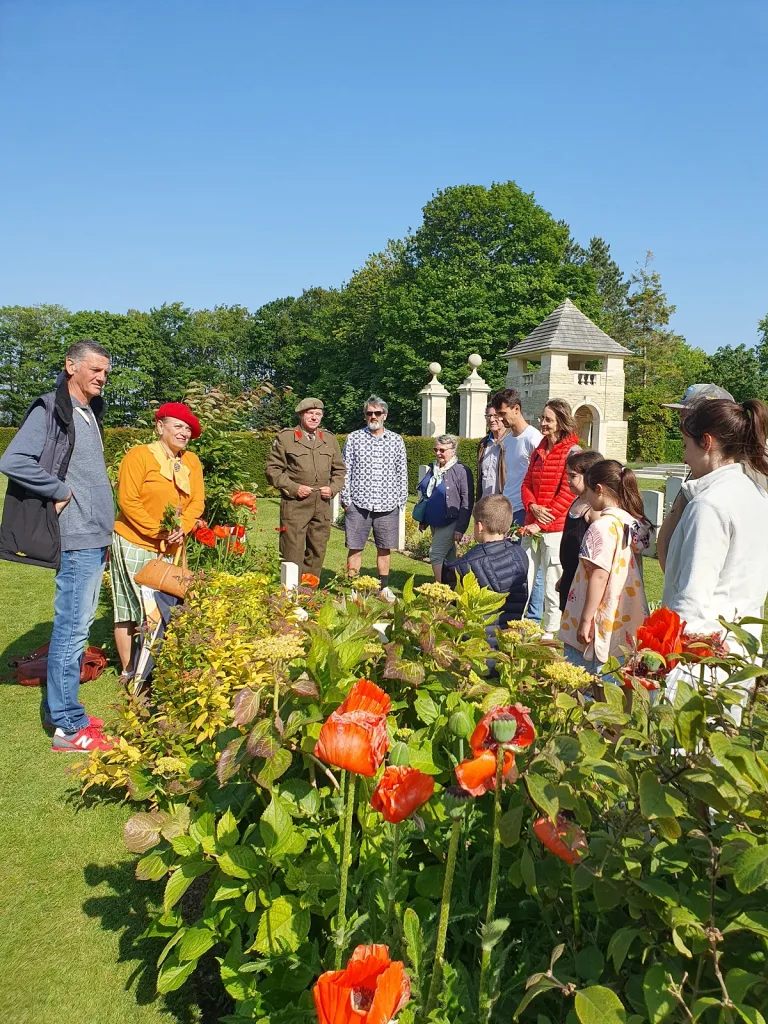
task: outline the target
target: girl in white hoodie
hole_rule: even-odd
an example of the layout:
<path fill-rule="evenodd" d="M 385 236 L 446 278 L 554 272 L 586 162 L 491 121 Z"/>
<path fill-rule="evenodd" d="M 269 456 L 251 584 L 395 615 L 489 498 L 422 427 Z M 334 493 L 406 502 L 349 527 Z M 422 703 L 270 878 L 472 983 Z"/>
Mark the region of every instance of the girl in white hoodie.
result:
<path fill-rule="evenodd" d="M 687 632 L 706 634 L 722 630 L 719 617 L 731 622 L 746 616 L 761 617 L 768 586 L 768 495 L 742 471 L 741 463 L 749 463 L 757 473 L 767 474 L 766 437 L 768 430 L 768 409 L 762 401 L 750 400 L 740 405 L 726 399 L 698 401 L 681 414 L 685 461 L 691 469 L 691 477 L 682 487 L 688 502 L 670 542 L 665 569 L 664 605 L 677 612 L 687 624 Z M 748 624 L 745 628 L 760 638 L 761 626 Z M 729 638 L 729 646 L 735 647 L 734 638 Z"/>

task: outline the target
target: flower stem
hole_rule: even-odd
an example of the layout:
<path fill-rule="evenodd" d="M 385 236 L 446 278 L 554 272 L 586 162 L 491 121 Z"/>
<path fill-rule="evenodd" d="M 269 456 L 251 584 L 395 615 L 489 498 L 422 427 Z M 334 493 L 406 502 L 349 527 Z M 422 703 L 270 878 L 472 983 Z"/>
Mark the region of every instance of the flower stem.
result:
<path fill-rule="evenodd" d="M 504 748 L 500 744 L 497 749 L 497 756 L 494 799 L 491 869 L 485 925 L 487 929 L 495 918 L 499 873 L 501 843 L 499 828 L 503 779 Z M 490 1019 L 491 1005 L 488 990 L 488 980 L 492 949 L 483 947 L 481 957 L 481 968 L 479 984 L 479 1021 L 484 1022 Z"/>
<path fill-rule="evenodd" d="M 396 894 L 401 823 L 397 823 L 393 825 L 393 846 L 392 850 L 388 883 L 388 900 L 385 933 L 388 939 L 394 941 L 394 936 L 391 931 Z"/>
<path fill-rule="evenodd" d="M 351 847 L 352 825 L 354 810 L 356 782 L 356 774 L 349 774 L 346 785 L 347 790 L 344 814 L 344 826 L 341 856 L 339 905 L 337 919 L 337 939 L 335 955 L 335 969 L 340 971 L 342 963 L 345 942 L 346 910 L 349 866 Z"/>
<path fill-rule="evenodd" d="M 451 895 L 455 870 L 456 858 L 462 826 L 462 817 L 457 817 L 453 821 L 447 856 L 438 923 L 433 970 L 427 1002 L 424 1013 L 423 1020 L 427 1019 L 435 1006 L 442 977 L 442 972 L 447 935 Z"/>
<path fill-rule="evenodd" d="M 581 938 L 581 924 L 579 900 L 574 882 L 575 870 L 575 866 L 571 865 L 570 869 L 571 881 L 571 890 L 574 936 L 574 948 L 579 949 Z"/>

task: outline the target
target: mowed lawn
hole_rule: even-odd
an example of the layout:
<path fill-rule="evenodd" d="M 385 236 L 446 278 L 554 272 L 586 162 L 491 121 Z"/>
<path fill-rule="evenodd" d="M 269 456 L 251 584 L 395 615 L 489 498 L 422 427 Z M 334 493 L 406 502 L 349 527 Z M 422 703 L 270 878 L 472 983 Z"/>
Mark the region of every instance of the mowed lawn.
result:
<path fill-rule="evenodd" d="M 134 808 L 115 801 L 94 802 L 85 808 L 79 804 L 78 789 L 68 772 L 74 755 L 53 754 L 41 725 L 40 690 L 5 683 L 0 688 L 3 737 L 0 747 L 0 824 L 2 839 L 0 892 L 0 1019 L 11 1024 L 60 1024 L 71 1019 L 83 1024 L 142 1024 L 214 1022 L 219 1015 L 190 984 L 167 1000 L 154 994 L 154 961 L 162 944 L 134 942 L 146 926 L 148 909 L 160 895 L 160 886 L 133 881 L 134 858 L 126 853 L 121 840 L 122 825 Z M 53 574 L 41 569 L 0 561 L 0 674 L 11 656 L 26 653 L 49 639 L 52 619 Z M 118 695 L 116 672 L 111 668 L 99 680 L 84 685 L 81 695 L 89 710 L 110 721 Z M 251 536 L 257 544 L 277 544 L 278 501 L 262 498 Z M 394 554 L 390 584 L 399 591 L 408 576 L 415 573 L 418 584 L 432 577 L 427 564 Z M 345 557 L 343 531 L 332 530 L 323 581 L 344 567 Z M 91 637 L 91 643 L 110 644 L 110 610 L 103 601 Z M 660 600 L 662 576 L 655 560 L 646 560 L 646 584 L 650 600 Z M 375 569 L 375 549 L 369 544 L 364 554 L 363 571 Z M 6 492 L 4 478 L 0 478 L 0 501 Z"/>

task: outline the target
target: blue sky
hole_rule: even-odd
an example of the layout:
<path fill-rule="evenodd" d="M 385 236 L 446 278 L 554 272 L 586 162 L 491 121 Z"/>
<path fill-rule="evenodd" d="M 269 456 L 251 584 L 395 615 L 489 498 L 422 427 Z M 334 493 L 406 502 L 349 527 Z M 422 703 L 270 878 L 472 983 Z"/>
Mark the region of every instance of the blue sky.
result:
<path fill-rule="evenodd" d="M 514 179 L 586 243 L 594 233 L 605 237 L 626 273 L 652 248 L 670 299 L 678 306 L 673 326 L 702 347 L 755 342 L 757 320 L 768 312 L 768 4 L 763 0 L 648 0 L 644 3 L 545 0 L 315 3 L 238 0 L 0 0 L 0 233 L 0 304 L 59 302 L 69 307 L 126 310 L 179 300 L 196 307 L 238 302 L 251 307 L 312 285 L 339 285 L 372 253 L 419 223 L 422 207 L 438 187 Z"/>

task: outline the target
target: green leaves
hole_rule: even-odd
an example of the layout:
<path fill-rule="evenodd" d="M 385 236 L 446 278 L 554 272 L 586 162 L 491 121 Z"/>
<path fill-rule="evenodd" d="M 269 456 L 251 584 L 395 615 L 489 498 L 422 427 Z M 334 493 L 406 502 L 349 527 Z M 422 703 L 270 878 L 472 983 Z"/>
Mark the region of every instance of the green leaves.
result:
<path fill-rule="evenodd" d="M 280 798 L 274 795 L 259 821 L 259 829 L 266 853 L 270 857 L 279 857 L 289 852 L 292 848 L 293 824 L 291 817 Z"/>
<path fill-rule="evenodd" d="M 260 918 L 255 941 L 252 948 L 263 954 L 275 955 L 296 952 L 308 936 L 310 924 L 310 914 L 308 910 L 302 909 L 298 900 L 292 896 L 280 896 L 266 908 Z"/>
<path fill-rule="evenodd" d="M 196 878 L 212 869 L 213 863 L 200 860 L 190 860 L 186 861 L 172 873 L 166 884 L 163 901 L 163 909 L 166 914 L 173 908 Z"/>
<path fill-rule="evenodd" d="M 597 985 L 578 991 L 575 997 L 574 1008 L 580 1024 L 626 1024 L 627 1018 L 626 1012 L 621 1001 L 613 991 L 602 986 Z"/>
<path fill-rule="evenodd" d="M 751 893 L 768 882 L 768 844 L 754 847 L 739 855 L 733 866 L 733 874 L 734 882 L 739 890 L 744 893 Z"/>
<path fill-rule="evenodd" d="M 674 702 L 675 716 L 675 733 L 677 740 L 683 749 L 691 752 L 704 735 L 706 724 L 706 716 L 704 700 L 681 678 L 677 684 L 677 689 Z"/>
<path fill-rule="evenodd" d="M 559 810 L 559 803 L 556 791 L 550 782 L 545 777 L 530 771 L 525 778 L 527 791 L 532 801 L 554 822 Z"/>
<path fill-rule="evenodd" d="M 646 770 L 641 774 L 639 782 L 639 797 L 641 811 L 644 817 L 650 820 L 658 818 L 673 818 L 684 815 L 687 809 L 680 793 L 673 786 L 667 785 L 662 786 L 657 777 L 652 771 Z"/>

